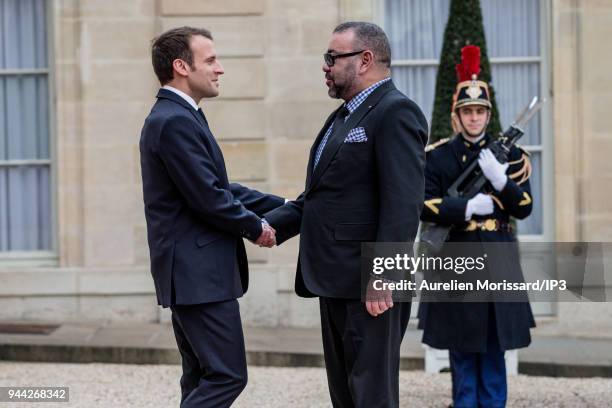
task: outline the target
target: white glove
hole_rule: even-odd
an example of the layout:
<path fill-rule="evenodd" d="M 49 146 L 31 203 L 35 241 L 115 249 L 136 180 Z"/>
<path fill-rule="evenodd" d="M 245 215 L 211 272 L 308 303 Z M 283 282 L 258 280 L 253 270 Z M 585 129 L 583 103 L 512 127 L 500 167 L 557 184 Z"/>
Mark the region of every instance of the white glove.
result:
<path fill-rule="evenodd" d="M 472 217 L 474 215 L 485 215 L 493 213 L 494 209 L 494 204 L 492 198 L 488 195 L 481 193 L 479 193 L 467 202 L 465 218 L 468 222 Z"/>
<path fill-rule="evenodd" d="M 505 187 L 507 180 L 506 172 L 509 165 L 508 163 L 501 164 L 492 153 L 490 149 L 483 149 L 479 155 L 478 163 L 484 175 L 489 181 L 496 191 L 500 192 Z"/>

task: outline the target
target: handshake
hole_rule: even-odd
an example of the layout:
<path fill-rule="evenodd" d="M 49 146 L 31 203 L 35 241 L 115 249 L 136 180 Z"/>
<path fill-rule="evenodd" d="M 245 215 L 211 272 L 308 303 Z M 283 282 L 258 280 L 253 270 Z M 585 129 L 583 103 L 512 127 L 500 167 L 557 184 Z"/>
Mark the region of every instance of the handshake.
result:
<path fill-rule="evenodd" d="M 276 245 L 276 233 L 275 229 L 270 226 L 264 219 L 262 222 L 262 232 L 259 237 L 254 243 L 261 247 L 265 247 L 270 248 Z"/>

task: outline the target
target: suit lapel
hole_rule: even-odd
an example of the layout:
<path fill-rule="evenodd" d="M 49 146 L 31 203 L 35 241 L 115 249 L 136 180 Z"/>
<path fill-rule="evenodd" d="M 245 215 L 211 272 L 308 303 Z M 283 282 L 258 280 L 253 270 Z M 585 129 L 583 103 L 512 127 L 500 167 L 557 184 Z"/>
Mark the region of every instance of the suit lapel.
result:
<path fill-rule="evenodd" d="M 307 188 L 310 184 L 312 177 L 314 162 L 316 151 L 321 141 L 327 130 L 333 121 L 337 113 L 341 109 L 341 105 L 328 117 L 324 125 L 317 136 L 310 150 L 308 164 L 307 168 L 306 183 Z"/>
<path fill-rule="evenodd" d="M 192 111 L 194 110 L 192 106 L 184 99 L 180 96 L 174 92 L 167 89 L 161 88 L 161 90 L 160 88 L 156 97 L 159 99 L 168 99 L 173 101 L 184 107 L 189 110 Z"/>
<path fill-rule="evenodd" d="M 338 129 L 333 129 L 329 139 L 326 144 L 320 159 L 313 173 L 311 165 L 314 160 L 312 148 L 309 164 L 309 174 L 312 173 L 312 177 L 307 185 L 307 191 L 312 190 L 317 184 L 342 145 L 348 131 L 356 126 L 366 115 L 381 99 L 385 94 L 395 88 L 391 80 L 381 85 L 368 96 L 359 106 Z M 329 125 L 327 122 L 324 130 L 326 131 Z M 317 147 L 313 147 L 315 152 Z M 314 146 L 318 146 L 317 142 Z"/>
<path fill-rule="evenodd" d="M 190 110 L 191 113 L 202 126 L 203 128 L 208 130 L 210 132 L 208 125 L 201 114 L 197 111 L 193 110 L 192 106 Z"/>
<path fill-rule="evenodd" d="M 167 89 L 161 88 L 157 94 L 157 98 L 164 99 L 168 99 L 173 101 L 177 103 L 182 106 L 189 111 L 197 122 L 206 130 L 208 135 L 212 136 L 204 119 L 201 114 L 197 111 L 193 109 L 193 106 L 177 94 Z"/>
<path fill-rule="evenodd" d="M 201 114 L 197 111 L 191 109 L 192 113 L 196 118 L 201 125 L 205 135 L 209 140 L 210 145 L 212 150 L 211 155 L 217 166 L 219 170 L 219 176 L 225 183 L 229 183 L 227 174 L 227 170 L 225 166 L 224 158 L 223 153 L 216 139 L 213 135 L 208 125 Z"/>
<path fill-rule="evenodd" d="M 204 118 L 198 111 L 194 110 L 192 106 L 180 96 L 173 92 L 166 89 L 161 88 L 157 94 L 157 98 L 164 99 L 168 99 L 179 104 L 189 111 L 194 118 L 201 127 L 204 133 L 209 140 L 210 145 L 214 151 L 209 153 L 213 159 L 218 168 L 220 177 L 226 182 L 228 182 L 227 175 L 222 151 Z"/>

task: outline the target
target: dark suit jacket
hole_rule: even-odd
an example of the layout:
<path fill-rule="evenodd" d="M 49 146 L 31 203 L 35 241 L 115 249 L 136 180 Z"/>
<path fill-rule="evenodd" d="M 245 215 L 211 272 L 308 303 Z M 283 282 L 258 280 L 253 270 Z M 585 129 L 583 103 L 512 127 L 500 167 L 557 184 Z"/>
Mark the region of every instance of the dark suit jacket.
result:
<path fill-rule="evenodd" d="M 141 165 L 144 199 L 152 272 L 159 304 L 163 306 L 206 303 L 234 299 L 246 292 L 248 285 L 248 264 L 242 236 L 255 241 L 262 231 L 259 215 L 285 203 L 281 197 L 263 194 L 239 185 L 229 183 L 222 153 L 209 128 L 205 118 L 182 98 L 171 91 L 160 89 L 157 100 L 143 126 L 140 142 Z"/>
<path fill-rule="evenodd" d="M 359 300 L 361 279 L 360 268 L 361 242 L 405 242 L 414 240 L 417 232 L 424 194 L 425 146 L 427 142 L 427 122 L 418 106 L 404 95 L 390 81 L 378 87 L 348 118 L 328 141 L 314 173 L 314 156 L 319 143 L 338 111 L 331 113 L 311 148 L 307 172 L 305 191 L 295 200 L 265 215 L 266 220 L 277 230 L 277 244 L 300 233 L 300 248 L 296 279 L 296 292 L 301 296 L 319 296 Z M 368 141 L 357 143 L 344 143 L 350 129 L 364 127 Z"/>

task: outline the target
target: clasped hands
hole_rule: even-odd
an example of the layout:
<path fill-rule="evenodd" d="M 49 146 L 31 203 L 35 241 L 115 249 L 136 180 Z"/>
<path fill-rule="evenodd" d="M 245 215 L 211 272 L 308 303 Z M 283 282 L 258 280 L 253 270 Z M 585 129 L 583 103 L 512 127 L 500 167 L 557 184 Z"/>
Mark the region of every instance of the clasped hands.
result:
<path fill-rule="evenodd" d="M 275 229 L 266 222 L 262 220 L 262 232 L 258 238 L 254 243 L 261 247 L 265 247 L 270 248 L 276 245 L 276 233 Z"/>

